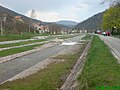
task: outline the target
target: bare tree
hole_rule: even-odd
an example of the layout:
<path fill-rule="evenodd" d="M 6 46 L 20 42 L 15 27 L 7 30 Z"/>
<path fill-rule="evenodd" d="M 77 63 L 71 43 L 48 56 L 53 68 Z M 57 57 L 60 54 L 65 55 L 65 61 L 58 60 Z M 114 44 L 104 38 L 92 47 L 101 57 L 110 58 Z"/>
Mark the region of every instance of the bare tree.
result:
<path fill-rule="evenodd" d="M 101 4 L 103 4 L 107 2 L 110 4 L 110 8 L 111 6 L 120 5 L 120 0 L 102 0 Z"/>
<path fill-rule="evenodd" d="M 29 33 L 31 30 L 32 19 L 36 17 L 36 13 L 35 10 L 32 10 L 30 15 L 30 19 L 29 28 Z"/>
<path fill-rule="evenodd" d="M 60 34 L 61 32 L 61 28 L 58 24 L 52 23 L 50 24 L 49 25 L 49 29 L 51 34 Z"/>

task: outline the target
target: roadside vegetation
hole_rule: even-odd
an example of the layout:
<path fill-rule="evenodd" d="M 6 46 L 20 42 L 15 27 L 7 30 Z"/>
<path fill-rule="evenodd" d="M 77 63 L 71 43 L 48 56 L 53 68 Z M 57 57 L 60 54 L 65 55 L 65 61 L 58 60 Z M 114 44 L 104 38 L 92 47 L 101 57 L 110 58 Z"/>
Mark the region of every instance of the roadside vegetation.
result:
<path fill-rule="evenodd" d="M 106 10 L 103 16 L 103 20 L 102 27 L 104 31 L 110 30 L 112 35 L 120 35 L 120 0 L 106 0 L 107 1 L 111 3 L 109 4 L 111 4 L 109 9 Z M 104 0 L 102 0 L 104 1 L 106 1 Z"/>
<path fill-rule="evenodd" d="M 42 45 L 44 44 L 37 44 L 35 45 L 27 46 L 19 48 L 15 48 L 6 50 L 0 51 L 0 57 L 2 57 L 14 54 L 26 51 L 34 49 L 34 48 Z"/>
<path fill-rule="evenodd" d="M 91 34 L 86 34 L 86 36 L 81 39 L 83 40 L 90 40 L 91 38 Z"/>
<path fill-rule="evenodd" d="M 98 36 L 94 36 L 93 39 L 92 44 L 87 56 L 85 64 L 81 73 L 79 76 L 78 80 L 79 84 L 78 89 L 80 90 L 119 90 L 120 89 L 120 88 L 119 86 L 120 84 L 120 63 L 119 65 L 117 61 L 114 57 L 109 49 L 104 42 L 100 40 Z M 115 86 L 118 88 L 118 89 L 116 89 Z"/>
<path fill-rule="evenodd" d="M 76 53 L 70 53 L 62 55 L 59 55 L 53 58 L 54 59 L 58 59 L 59 61 L 54 62 L 47 66 L 46 68 L 39 71 L 35 74 L 27 77 L 23 79 L 19 79 L 11 82 L 7 82 L 1 85 L 0 86 L 0 90 L 8 90 L 6 89 L 11 90 L 56 90 L 60 88 L 66 79 L 71 70 L 80 56 L 82 51 L 85 46 L 83 44 L 83 46 L 80 50 L 74 51 Z"/>

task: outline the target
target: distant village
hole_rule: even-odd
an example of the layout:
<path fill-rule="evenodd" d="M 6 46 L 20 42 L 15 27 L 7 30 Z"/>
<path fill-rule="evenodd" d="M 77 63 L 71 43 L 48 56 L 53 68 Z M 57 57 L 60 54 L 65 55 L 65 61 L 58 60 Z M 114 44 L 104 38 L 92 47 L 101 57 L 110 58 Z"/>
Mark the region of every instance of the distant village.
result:
<path fill-rule="evenodd" d="M 87 30 L 75 30 L 72 28 L 68 28 L 63 26 L 59 24 L 53 23 L 44 24 L 41 22 L 36 22 L 32 20 L 34 19 L 30 18 L 29 18 L 28 22 L 25 21 L 22 16 L 18 16 L 10 17 L 9 15 L 5 14 L 0 14 L 0 18 L 1 22 L 0 21 L 1 29 L 1 34 L 7 33 L 8 35 L 9 31 L 9 30 L 8 31 L 4 29 L 12 29 L 10 30 L 14 30 L 10 32 L 10 33 L 14 31 L 15 33 L 18 34 L 22 34 L 24 32 L 32 32 L 36 34 L 48 33 L 53 34 L 64 34 L 79 33 L 87 33 Z M 21 29 L 28 29 L 29 26 L 29 30 L 24 30 L 24 31 Z M 25 28 L 25 24 L 26 26 L 28 28 Z M 12 28 L 13 26 L 13 29 Z"/>

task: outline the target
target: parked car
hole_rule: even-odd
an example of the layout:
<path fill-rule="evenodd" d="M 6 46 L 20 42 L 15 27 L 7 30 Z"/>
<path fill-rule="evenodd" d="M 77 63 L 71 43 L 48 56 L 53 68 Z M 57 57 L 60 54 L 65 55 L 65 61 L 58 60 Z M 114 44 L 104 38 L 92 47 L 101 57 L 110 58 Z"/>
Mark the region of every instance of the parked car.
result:
<path fill-rule="evenodd" d="M 102 34 L 102 31 L 100 30 L 96 30 L 95 33 L 98 34 Z"/>

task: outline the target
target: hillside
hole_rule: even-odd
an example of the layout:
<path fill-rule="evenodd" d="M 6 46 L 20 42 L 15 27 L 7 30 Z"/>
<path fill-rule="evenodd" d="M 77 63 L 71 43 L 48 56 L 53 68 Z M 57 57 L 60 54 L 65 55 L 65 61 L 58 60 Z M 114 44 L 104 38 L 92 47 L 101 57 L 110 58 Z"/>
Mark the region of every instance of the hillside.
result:
<path fill-rule="evenodd" d="M 18 13 L 14 11 L 8 9 L 2 6 L 0 6 L 0 17 L 2 17 L 6 15 L 7 15 L 7 17 L 6 22 L 2 23 L 4 24 L 3 31 L 4 35 L 9 34 L 20 34 L 26 32 L 28 32 L 28 29 L 30 22 L 31 19 L 28 17 Z M 16 16 L 20 16 L 23 18 L 21 18 L 23 22 L 17 21 L 15 21 L 14 17 Z M 48 24 L 48 23 L 40 21 L 40 20 L 33 19 L 32 21 L 35 23 L 41 22 L 39 23 L 43 24 Z M 31 27 L 32 32 L 33 31 L 33 27 Z"/>
<path fill-rule="evenodd" d="M 101 28 L 102 22 L 102 20 L 104 12 L 100 12 L 102 13 L 99 13 L 95 15 L 80 23 L 74 27 L 74 29 L 81 30 L 85 29 L 89 31 L 94 31 L 98 28 Z"/>
<path fill-rule="evenodd" d="M 63 25 L 67 27 L 71 28 L 78 24 L 78 23 L 73 21 L 61 20 L 62 21 L 58 21 L 55 23 Z"/>
<path fill-rule="evenodd" d="M 7 14 L 13 17 L 16 16 L 22 16 L 22 18 L 25 22 L 29 22 L 29 20 L 30 18 L 24 15 L 20 14 L 16 12 L 6 8 L 2 6 L 0 6 L 0 14 Z M 35 19 L 33 19 L 33 22 L 40 22 L 44 24 L 46 24 L 46 22 L 43 22 L 39 20 Z"/>

